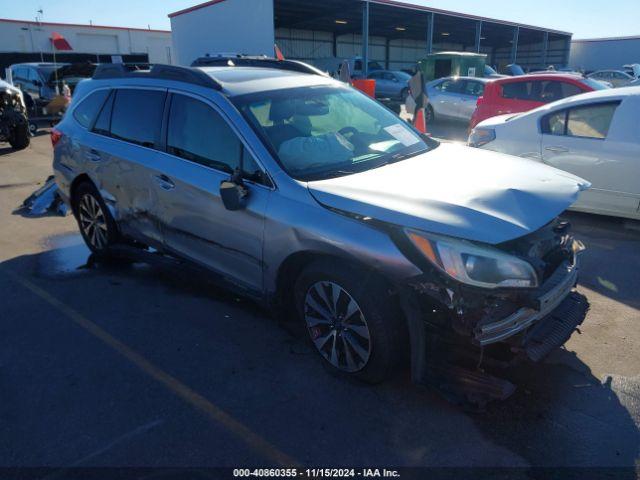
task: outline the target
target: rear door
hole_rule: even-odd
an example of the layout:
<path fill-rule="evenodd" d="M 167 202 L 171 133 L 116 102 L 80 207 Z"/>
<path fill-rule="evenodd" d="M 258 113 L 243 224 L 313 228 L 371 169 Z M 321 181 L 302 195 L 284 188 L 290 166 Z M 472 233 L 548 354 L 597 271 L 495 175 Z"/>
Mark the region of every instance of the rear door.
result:
<path fill-rule="evenodd" d="M 113 91 L 109 100 L 103 107 L 93 127 L 94 138 L 85 154 L 88 167 L 93 169 L 105 201 L 116 208 L 121 230 L 126 234 L 157 247 L 162 244 L 162 235 L 159 227 L 158 218 L 160 214 L 156 187 L 160 173 L 157 168 L 160 150 L 163 146 L 161 139 L 161 126 L 167 93 L 166 89 L 146 87 L 144 88 L 119 88 Z"/>
<path fill-rule="evenodd" d="M 546 163 L 584 178 L 592 183 L 592 189 L 582 193 L 575 207 L 595 212 L 609 214 L 636 215 L 640 199 L 640 189 L 638 181 L 640 177 L 640 161 L 638 161 L 638 140 L 629 138 L 627 133 L 630 126 L 638 128 L 639 121 L 630 104 L 623 107 L 619 102 L 604 102 L 600 102 L 553 112 L 542 119 L 542 157 Z"/>
<path fill-rule="evenodd" d="M 173 91 L 169 101 L 170 105 L 166 125 L 166 153 L 161 154 L 157 167 L 161 179 L 153 185 L 160 200 L 160 220 L 163 226 L 165 243 L 168 248 L 215 271 L 242 288 L 252 291 L 262 291 L 262 260 L 264 217 L 271 190 L 270 182 L 263 169 L 259 167 L 251 150 L 238 135 L 238 131 L 214 104 L 203 98 Z M 244 166 L 243 178 L 250 195 L 245 209 L 234 211 L 226 210 L 219 195 L 220 184 L 239 168 L 241 159 Z"/>
<path fill-rule="evenodd" d="M 432 103 L 436 116 L 445 116 L 451 118 L 459 118 L 459 106 L 461 99 L 461 90 L 465 81 L 454 78 L 445 80 L 435 87 L 438 92 L 436 99 Z"/>

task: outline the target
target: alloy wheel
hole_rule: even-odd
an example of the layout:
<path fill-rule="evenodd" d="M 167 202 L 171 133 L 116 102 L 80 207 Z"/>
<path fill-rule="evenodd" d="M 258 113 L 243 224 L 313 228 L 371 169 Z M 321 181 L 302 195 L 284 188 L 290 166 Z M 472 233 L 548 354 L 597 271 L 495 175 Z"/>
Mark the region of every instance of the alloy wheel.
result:
<path fill-rule="evenodd" d="M 349 373 L 360 371 L 366 366 L 371 354 L 371 341 L 370 332 L 365 317 L 358 304 L 345 289 L 333 282 L 321 281 L 312 285 L 307 292 L 304 305 L 304 316 L 311 339 L 322 356 L 336 368 Z"/>
<path fill-rule="evenodd" d="M 106 218 L 99 203 L 93 195 L 85 194 L 79 203 L 78 212 L 80 226 L 87 240 L 95 250 L 102 250 L 108 245 L 108 228 Z"/>

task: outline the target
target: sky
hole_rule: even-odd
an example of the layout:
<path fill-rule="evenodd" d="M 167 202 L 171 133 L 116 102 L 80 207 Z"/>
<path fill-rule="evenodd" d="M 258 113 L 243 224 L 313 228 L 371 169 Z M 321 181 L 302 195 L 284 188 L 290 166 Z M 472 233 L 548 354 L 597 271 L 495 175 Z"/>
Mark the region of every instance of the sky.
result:
<path fill-rule="evenodd" d="M 574 33 L 574 38 L 591 38 L 640 35 L 640 0 L 463 0 L 402 0 L 408 3 L 415 3 L 442 9 L 539 26 Z M 39 9 L 43 10 L 42 21 L 70 23 L 87 23 L 91 20 L 94 24 L 159 29 L 171 29 L 167 14 L 200 3 L 200 0 L 22 0 L 1 0 L 4 5 L 0 17 L 15 19 L 33 19 Z"/>

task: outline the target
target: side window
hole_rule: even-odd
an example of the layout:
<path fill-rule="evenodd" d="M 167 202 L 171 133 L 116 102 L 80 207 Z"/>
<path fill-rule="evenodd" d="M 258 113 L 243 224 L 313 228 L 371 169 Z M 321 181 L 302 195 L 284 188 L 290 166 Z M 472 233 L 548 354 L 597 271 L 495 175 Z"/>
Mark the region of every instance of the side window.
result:
<path fill-rule="evenodd" d="M 146 147 L 153 148 L 158 145 L 166 93 L 161 91 L 130 89 L 119 89 L 116 93 L 111 120 L 111 136 L 126 141 Z"/>
<path fill-rule="evenodd" d="M 586 138 L 601 139 L 605 139 L 608 133 L 615 111 L 620 102 L 609 103 L 583 106 L 552 113 L 543 118 L 541 125 L 543 133 L 554 135 L 563 135 Z"/>
<path fill-rule="evenodd" d="M 384 80 L 393 81 L 395 80 L 395 76 L 393 74 L 386 72 L 388 73 L 384 73 L 383 76 Z"/>
<path fill-rule="evenodd" d="M 502 86 L 502 94 L 503 98 L 508 99 L 526 100 L 530 100 L 532 87 L 532 82 L 516 81 L 518 82 L 514 82 L 506 83 Z"/>
<path fill-rule="evenodd" d="M 99 90 L 88 95 L 73 111 L 73 116 L 79 124 L 88 129 L 97 115 L 109 94 L 109 90 Z"/>
<path fill-rule="evenodd" d="M 443 92 L 454 93 L 459 93 L 460 91 L 462 82 L 458 81 L 451 80 L 447 80 L 440 84 L 440 88 Z"/>
<path fill-rule="evenodd" d="M 167 151 L 171 154 L 231 174 L 240 166 L 240 159 L 243 158 L 243 175 L 250 180 L 262 182 L 262 172 L 253 158 L 246 150 L 236 134 L 222 117 L 211 107 L 203 102 L 184 95 L 174 95 L 171 102 L 168 126 Z"/>
<path fill-rule="evenodd" d="M 93 132 L 98 134 L 105 135 L 110 135 L 110 130 L 114 96 L 115 96 L 115 91 L 111 91 L 109 97 L 103 106 L 93 127 Z"/>
<path fill-rule="evenodd" d="M 583 91 L 577 86 L 569 83 L 563 82 L 561 84 L 562 88 L 562 92 L 563 98 L 569 97 L 572 96 L 583 93 Z"/>
<path fill-rule="evenodd" d="M 463 91 L 464 94 L 476 97 L 478 97 L 482 95 L 484 91 L 484 84 L 480 82 L 474 81 L 466 81 Z"/>
<path fill-rule="evenodd" d="M 567 110 L 563 110 L 561 111 L 555 112 L 544 117 L 542 121 L 542 131 L 544 134 L 557 135 L 565 135 L 566 129 L 566 122 Z"/>
<path fill-rule="evenodd" d="M 606 139 L 615 111 L 619 104 L 617 103 L 609 103 L 607 104 L 592 105 L 570 109 L 567 121 L 567 135 L 581 137 L 600 139 Z"/>

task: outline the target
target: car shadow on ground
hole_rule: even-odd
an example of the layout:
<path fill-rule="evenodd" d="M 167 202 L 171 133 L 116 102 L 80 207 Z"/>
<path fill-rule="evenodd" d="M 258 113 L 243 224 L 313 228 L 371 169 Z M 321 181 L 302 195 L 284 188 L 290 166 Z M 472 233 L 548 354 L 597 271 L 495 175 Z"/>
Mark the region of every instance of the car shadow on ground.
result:
<path fill-rule="evenodd" d="M 571 222 L 573 231 L 576 237 L 584 243 L 587 249 L 581 256 L 581 271 L 580 284 L 589 289 L 636 309 L 640 309 L 640 254 L 640 221 L 575 212 L 565 212 L 564 217 Z"/>
<path fill-rule="evenodd" d="M 277 388 L 290 390 L 291 399 L 280 407 L 277 403 L 269 412 L 270 417 L 282 419 L 284 426 L 293 411 L 304 418 L 309 431 L 315 432 L 314 442 L 325 445 L 331 455 L 350 451 L 353 432 L 360 432 L 364 428 L 355 412 L 349 413 L 354 405 L 367 405 L 369 418 L 376 418 L 377 425 L 369 425 L 370 438 L 362 438 L 357 452 L 366 452 L 369 445 L 378 447 L 383 441 L 389 458 L 417 465 L 426 464 L 445 466 L 469 465 L 492 466 L 520 466 L 519 478 L 536 478 L 535 470 L 528 471 L 528 467 L 616 467 L 620 470 L 606 470 L 618 479 L 636 479 L 635 466 L 639 454 L 640 436 L 637 425 L 629 410 L 638 402 L 638 382 L 629 383 L 628 379 L 611 377 L 600 380 L 593 376 L 588 365 L 574 352 L 559 349 L 544 364 L 511 370 L 505 373 L 518 387 L 516 394 L 507 401 L 490 404 L 484 413 L 469 414 L 445 404 L 439 397 L 408 383 L 406 373 L 383 385 L 363 387 L 341 380 L 331 383 L 335 397 L 326 408 L 338 416 L 347 415 L 346 422 L 324 422 L 325 415 L 305 411 L 308 402 L 315 403 L 309 382 L 314 377 L 302 369 L 298 381 Z M 64 301 L 72 308 L 76 308 L 88 277 L 108 277 L 111 286 L 133 279 L 141 286 L 158 285 L 169 294 L 196 296 L 215 301 L 231 305 L 249 313 L 246 318 L 240 317 L 229 328 L 252 330 L 252 325 L 241 325 L 268 315 L 253 302 L 237 296 L 180 267 L 95 261 L 76 234 L 49 239 L 44 253 L 11 259 L 0 264 L 0 271 L 7 269 L 66 292 Z M 454 432 L 455 426 L 469 421 L 481 432 L 481 442 L 471 451 L 465 451 L 465 432 Z M 441 437 L 458 436 L 462 451 L 439 454 L 433 459 L 428 452 L 438 452 Z M 282 361 L 282 357 L 273 357 L 273 345 L 246 339 L 256 357 Z M 295 337 L 288 344 L 295 354 L 313 355 L 303 338 Z M 390 460 L 361 455 L 352 461 L 361 465 L 371 465 Z M 221 369 L 220 359 L 209 359 L 210 364 L 200 365 L 204 372 Z M 494 449 L 496 444 L 511 454 L 509 460 L 497 458 Z M 292 455 L 304 455 L 294 449 L 307 447 L 305 441 L 289 446 Z M 260 403 L 271 404 L 270 391 L 261 391 Z M 212 328 L 211 336 L 219 334 L 214 323 L 209 326 L 198 324 L 199 329 Z M 167 343 L 167 338 L 155 339 L 151 330 L 147 341 Z M 293 366 L 285 364 L 272 366 L 290 373 Z M 188 315 L 182 315 L 179 322 L 197 322 Z M 110 302 L 122 301 L 116 296 L 110 296 Z M 135 324 L 135 315 L 126 320 Z M 323 378 L 312 381 L 324 383 Z M 259 429 L 258 424 L 249 426 Z"/>

